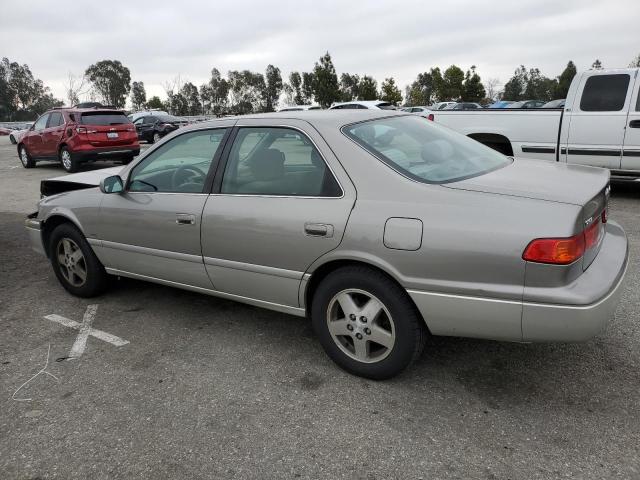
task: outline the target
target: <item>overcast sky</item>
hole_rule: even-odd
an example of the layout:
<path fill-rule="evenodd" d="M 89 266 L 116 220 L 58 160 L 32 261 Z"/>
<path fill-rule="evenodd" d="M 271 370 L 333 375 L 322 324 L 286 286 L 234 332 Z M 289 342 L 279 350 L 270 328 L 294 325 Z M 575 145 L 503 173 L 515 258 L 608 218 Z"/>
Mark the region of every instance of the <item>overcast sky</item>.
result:
<path fill-rule="evenodd" d="M 517 66 L 538 67 L 546 76 L 557 77 L 569 60 L 574 60 L 579 70 L 589 68 L 594 59 L 599 58 L 605 67 L 625 67 L 640 51 L 640 0 L 536 0 L 356 1 L 323 0 L 199 2 L 184 0 L 141 2 L 137 1 L 87 2 L 59 0 L 53 2 L 17 0 L 3 5 L 0 20 L 0 55 L 29 65 L 35 76 L 43 80 L 59 98 L 64 98 L 64 83 L 69 72 L 79 75 L 91 64 L 102 59 L 118 59 L 131 70 L 132 80 L 144 81 L 148 96 L 156 94 L 164 97 L 163 83 L 179 76 L 198 85 L 208 80 L 211 68 L 216 67 L 222 72 L 239 69 L 262 71 L 270 63 L 280 67 L 285 78 L 292 70 L 309 71 L 317 59 L 327 50 L 331 53 L 337 71 L 373 75 L 379 82 L 392 75 L 402 89 L 420 72 L 437 65 L 443 69 L 454 63 L 465 70 L 475 63 L 483 80 L 495 76 L 505 83 Z"/>

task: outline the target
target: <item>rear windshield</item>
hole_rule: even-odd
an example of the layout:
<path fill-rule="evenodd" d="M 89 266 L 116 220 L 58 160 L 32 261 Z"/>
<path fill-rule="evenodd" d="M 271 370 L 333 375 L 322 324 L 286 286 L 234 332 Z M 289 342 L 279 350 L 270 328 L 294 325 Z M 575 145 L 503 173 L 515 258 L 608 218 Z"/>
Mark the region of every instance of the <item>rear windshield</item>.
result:
<path fill-rule="evenodd" d="M 381 103 L 377 105 L 378 108 L 386 110 L 396 110 L 396 108 L 393 104 L 389 103 Z"/>
<path fill-rule="evenodd" d="M 511 159 L 465 136 L 427 121 L 424 118 L 412 115 L 379 119 L 345 126 L 342 130 L 346 135 L 398 172 L 414 180 L 426 183 L 448 183 L 478 176 L 511 164 Z"/>
<path fill-rule="evenodd" d="M 116 125 L 130 123 L 130 121 L 123 113 L 113 112 L 89 112 L 85 113 L 82 113 L 80 120 L 80 124 L 101 126 Z"/>

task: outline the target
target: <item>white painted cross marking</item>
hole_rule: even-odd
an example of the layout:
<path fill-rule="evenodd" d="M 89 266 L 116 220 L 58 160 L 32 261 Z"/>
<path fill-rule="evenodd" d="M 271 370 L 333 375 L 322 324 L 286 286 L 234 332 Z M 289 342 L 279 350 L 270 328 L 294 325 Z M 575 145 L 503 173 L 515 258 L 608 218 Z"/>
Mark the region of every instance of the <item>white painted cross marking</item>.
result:
<path fill-rule="evenodd" d="M 75 359 L 81 356 L 86 348 L 86 343 L 89 335 L 112 344 L 118 347 L 126 345 L 129 341 L 103 331 L 93 328 L 92 324 L 97 311 L 98 305 L 89 305 L 86 310 L 82 323 L 54 314 L 45 316 L 46 319 L 80 331 L 70 351 L 69 356 L 70 359 Z"/>

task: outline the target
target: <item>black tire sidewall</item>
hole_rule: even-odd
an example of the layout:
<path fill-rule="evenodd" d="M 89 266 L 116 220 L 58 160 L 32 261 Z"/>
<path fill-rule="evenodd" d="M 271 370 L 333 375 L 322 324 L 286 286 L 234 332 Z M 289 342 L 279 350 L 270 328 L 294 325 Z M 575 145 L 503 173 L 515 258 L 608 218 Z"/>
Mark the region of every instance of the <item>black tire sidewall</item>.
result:
<path fill-rule="evenodd" d="M 385 275 L 372 269 L 347 267 L 335 271 L 322 281 L 314 294 L 311 311 L 313 328 L 327 354 L 343 369 L 351 373 L 368 378 L 379 380 L 390 378 L 404 370 L 419 354 L 422 348 L 424 329 L 423 322 L 405 291 Z M 383 303 L 393 318 L 396 338 L 394 346 L 390 354 L 381 361 L 371 364 L 356 361 L 348 356 L 337 346 L 328 329 L 326 321 L 327 309 L 332 298 L 341 291 L 347 289 L 359 289 L 374 295 Z"/>
<path fill-rule="evenodd" d="M 54 228 L 50 236 L 49 247 L 50 260 L 55 274 L 62 286 L 70 293 L 76 296 L 83 297 L 92 297 L 99 294 L 106 288 L 108 277 L 103 267 L 90 246 L 80 231 L 74 226 L 69 223 L 64 223 Z M 85 283 L 81 286 L 75 286 L 70 284 L 63 276 L 57 258 L 57 245 L 62 238 L 68 238 L 74 241 L 82 251 L 87 269 L 87 278 Z"/>

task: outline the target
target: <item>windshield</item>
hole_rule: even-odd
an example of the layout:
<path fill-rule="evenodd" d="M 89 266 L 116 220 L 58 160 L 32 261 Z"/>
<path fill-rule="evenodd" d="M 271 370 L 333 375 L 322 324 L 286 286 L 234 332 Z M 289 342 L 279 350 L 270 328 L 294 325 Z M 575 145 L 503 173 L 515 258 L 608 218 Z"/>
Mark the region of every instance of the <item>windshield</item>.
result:
<path fill-rule="evenodd" d="M 81 124 L 90 125 L 101 126 L 116 125 L 130 123 L 130 121 L 123 113 L 115 112 L 88 112 L 86 113 L 82 113 L 80 122 Z"/>
<path fill-rule="evenodd" d="M 342 130 L 346 135 L 398 172 L 412 179 L 426 183 L 447 183 L 481 175 L 508 165 L 513 161 L 509 158 L 465 136 L 434 124 L 416 116 L 400 116 L 369 121 L 345 126 Z"/>

